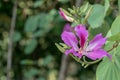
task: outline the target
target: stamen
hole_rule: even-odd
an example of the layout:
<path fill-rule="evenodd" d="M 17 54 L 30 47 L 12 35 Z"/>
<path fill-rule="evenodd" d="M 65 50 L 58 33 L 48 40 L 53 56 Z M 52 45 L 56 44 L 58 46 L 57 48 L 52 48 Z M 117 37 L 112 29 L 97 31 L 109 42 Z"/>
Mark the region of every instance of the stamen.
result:
<path fill-rule="evenodd" d="M 82 54 L 83 50 L 83 48 L 80 48 L 78 52 L 80 54 Z"/>

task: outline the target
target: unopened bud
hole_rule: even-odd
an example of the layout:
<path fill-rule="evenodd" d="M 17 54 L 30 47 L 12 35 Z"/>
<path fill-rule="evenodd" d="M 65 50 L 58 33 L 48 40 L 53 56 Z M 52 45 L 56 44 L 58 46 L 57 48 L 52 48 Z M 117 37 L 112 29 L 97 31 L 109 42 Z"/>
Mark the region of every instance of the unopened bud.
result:
<path fill-rule="evenodd" d="M 60 8 L 59 14 L 66 20 L 70 22 L 73 22 L 75 20 L 73 18 L 65 14 L 65 12 Z"/>

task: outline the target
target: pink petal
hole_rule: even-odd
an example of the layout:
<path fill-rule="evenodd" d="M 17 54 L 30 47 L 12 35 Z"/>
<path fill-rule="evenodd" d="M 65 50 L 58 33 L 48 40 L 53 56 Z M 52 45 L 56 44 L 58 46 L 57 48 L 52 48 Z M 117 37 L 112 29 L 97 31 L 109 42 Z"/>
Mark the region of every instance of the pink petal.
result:
<path fill-rule="evenodd" d="M 80 46 L 83 47 L 84 47 L 84 45 L 88 37 L 88 32 L 85 27 L 85 26 L 81 24 L 77 26 L 76 25 L 75 30 L 77 35 L 80 39 Z"/>
<path fill-rule="evenodd" d="M 82 54 L 80 54 L 73 49 L 69 49 L 71 50 L 66 50 L 65 53 L 67 55 L 71 53 L 72 54 L 77 57 L 81 58 L 82 56 Z"/>
<path fill-rule="evenodd" d="M 106 50 L 100 49 L 98 50 L 89 52 L 86 54 L 85 55 L 89 58 L 93 60 L 100 59 L 106 56 L 110 58 L 111 60 L 112 56 L 105 51 Z"/>
<path fill-rule="evenodd" d="M 93 40 L 91 40 L 86 50 L 89 51 L 100 49 L 105 43 L 106 42 L 106 38 L 104 38 L 103 39 L 102 34 L 99 34 L 95 36 Z"/>
<path fill-rule="evenodd" d="M 72 32 L 73 30 L 73 29 L 68 22 L 67 24 L 65 24 L 63 31 L 65 31 Z"/>
<path fill-rule="evenodd" d="M 77 54 L 75 50 L 72 48 L 70 50 L 66 50 L 65 53 L 67 55 L 71 53 L 72 54 Z"/>
<path fill-rule="evenodd" d="M 61 16 L 62 17 L 66 20 L 70 22 L 73 22 L 73 18 L 70 17 L 65 14 L 62 10 L 61 8 L 59 12 L 59 13 Z"/>
<path fill-rule="evenodd" d="M 73 55 L 80 58 L 82 58 L 83 55 L 78 53 L 77 53 Z"/>
<path fill-rule="evenodd" d="M 78 45 L 77 47 L 78 41 L 75 35 L 71 32 L 64 31 L 61 36 L 61 37 L 65 44 L 66 44 L 71 47 L 76 51 L 78 51 Z"/>
<path fill-rule="evenodd" d="M 67 55 L 71 53 L 74 53 L 73 49 L 69 49 L 71 50 L 66 50 L 65 53 Z"/>

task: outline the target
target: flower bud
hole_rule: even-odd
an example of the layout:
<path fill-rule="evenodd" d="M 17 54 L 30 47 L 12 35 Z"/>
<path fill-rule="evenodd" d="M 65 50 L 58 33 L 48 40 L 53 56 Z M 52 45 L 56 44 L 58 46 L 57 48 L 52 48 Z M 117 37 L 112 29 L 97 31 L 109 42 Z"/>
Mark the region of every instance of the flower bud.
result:
<path fill-rule="evenodd" d="M 73 22 L 75 20 L 73 18 L 66 15 L 62 9 L 60 9 L 59 14 L 66 20 L 70 22 Z"/>

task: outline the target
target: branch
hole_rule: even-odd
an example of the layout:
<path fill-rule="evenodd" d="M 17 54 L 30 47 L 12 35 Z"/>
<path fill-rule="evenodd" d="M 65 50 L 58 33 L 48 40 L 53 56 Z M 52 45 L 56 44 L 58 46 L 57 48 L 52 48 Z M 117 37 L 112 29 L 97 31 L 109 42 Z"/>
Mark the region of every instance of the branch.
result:
<path fill-rule="evenodd" d="M 12 17 L 11 21 L 11 25 L 9 35 L 8 48 L 7 61 L 7 80 L 11 80 L 11 74 L 12 60 L 12 50 L 13 44 L 13 40 L 12 40 L 15 26 L 16 21 L 17 9 L 17 0 L 15 0 L 13 8 Z"/>
<path fill-rule="evenodd" d="M 66 73 L 68 64 L 68 56 L 67 56 L 63 54 L 62 58 L 60 71 L 58 80 L 65 80 Z"/>

